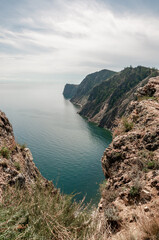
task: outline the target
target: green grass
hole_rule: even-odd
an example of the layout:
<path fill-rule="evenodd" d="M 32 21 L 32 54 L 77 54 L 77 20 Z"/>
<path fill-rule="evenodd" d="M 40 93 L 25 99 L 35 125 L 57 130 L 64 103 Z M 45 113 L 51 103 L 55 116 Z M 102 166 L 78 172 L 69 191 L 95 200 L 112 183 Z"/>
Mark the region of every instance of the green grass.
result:
<path fill-rule="evenodd" d="M 41 187 L 39 183 L 39 185 L 32 189 L 30 193 L 26 190 L 21 190 L 14 188 L 5 191 L 4 195 L 3 200 L 0 204 L 0 240 L 30 239 L 35 240 L 42 240 L 46 239 L 49 240 L 53 239 L 58 240 L 69 240 L 79 239 L 84 240 L 89 228 L 87 227 L 89 218 L 90 217 L 87 210 L 83 209 L 84 208 L 81 203 L 77 203 L 73 201 L 73 195 L 63 195 L 57 191 L 52 191 L 54 190 L 51 185 L 46 188 Z"/>
<path fill-rule="evenodd" d="M 124 129 L 124 131 L 127 132 L 131 130 L 132 130 L 133 126 L 134 126 L 133 122 L 130 121 L 125 117 L 122 118 L 122 122 Z"/>
<path fill-rule="evenodd" d="M 18 162 L 14 162 L 14 167 L 19 171 L 21 167 L 20 168 L 20 163 Z"/>
<path fill-rule="evenodd" d="M 10 150 L 6 147 L 2 147 L 0 151 L 0 155 L 7 159 L 11 158 L 10 157 Z"/>
<path fill-rule="evenodd" d="M 157 101 L 157 98 L 153 96 L 140 96 L 142 97 L 138 97 L 137 101 L 138 99 L 139 102 L 144 100 L 148 100 L 151 99 L 149 100 Z"/>
<path fill-rule="evenodd" d="M 23 144 L 19 144 L 21 151 L 23 151 L 27 146 L 25 143 Z"/>

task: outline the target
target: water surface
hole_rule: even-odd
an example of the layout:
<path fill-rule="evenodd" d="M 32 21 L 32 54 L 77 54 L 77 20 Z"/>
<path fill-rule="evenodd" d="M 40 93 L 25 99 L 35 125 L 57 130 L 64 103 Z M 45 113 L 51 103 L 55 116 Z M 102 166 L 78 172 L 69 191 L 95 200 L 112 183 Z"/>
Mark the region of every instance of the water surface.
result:
<path fill-rule="evenodd" d="M 87 202 L 88 201 L 93 198 L 94 203 L 99 197 L 98 191 L 99 185 L 103 180 L 104 178 L 101 166 L 101 158 L 104 151 L 111 141 L 111 136 L 110 132 L 100 128 L 86 120 L 77 114 L 78 109 L 62 96 L 64 84 L 46 83 L 0 83 L 0 94 L 1 98 L 0 105 L 0 109 L 5 112 L 13 126 L 14 132 L 17 142 L 22 143 L 20 144 L 26 143 L 31 150 L 36 165 L 40 170 L 44 177 L 52 181 L 65 193 L 80 193 L 77 197 L 77 199 L 81 199 L 85 194 Z"/>

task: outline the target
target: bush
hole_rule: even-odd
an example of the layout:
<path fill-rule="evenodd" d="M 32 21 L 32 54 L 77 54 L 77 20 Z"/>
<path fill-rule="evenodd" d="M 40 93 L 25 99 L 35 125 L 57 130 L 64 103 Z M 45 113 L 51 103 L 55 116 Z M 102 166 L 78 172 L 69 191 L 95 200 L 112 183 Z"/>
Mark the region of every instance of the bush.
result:
<path fill-rule="evenodd" d="M 136 187 L 137 186 L 132 186 L 129 192 L 129 196 L 132 198 L 136 197 L 140 195 L 140 188 Z"/>
<path fill-rule="evenodd" d="M 21 151 L 23 151 L 27 146 L 25 143 L 23 144 L 19 144 Z"/>
<path fill-rule="evenodd" d="M 19 171 L 21 167 L 20 168 L 20 163 L 18 162 L 14 162 L 14 167 Z"/>
<path fill-rule="evenodd" d="M 140 151 L 138 155 L 139 155 L 138 164 L 141 170 L 144 170 L 146 172 L 150 170 L 148 169 L 152 169 L 156 170 L 154 169 L 158 170 L 159 168 L 159 163 L 158 159 L 155 159 L 155 157 L 154 152 L 146 150 L 141 150 L 143 151 Z"/>
<path fill-rule="evenodd" d="M 2 147 L 0 151 L 0 153 L 4 158 L 9 159 L 10 155 L 10 150 L 6 147 Z"/>
<path fill-rule="evenodd" d="M 122 118 L 122 122 L 124 129 L 125 133 L 126 132 L 130 131 L 133 127 L 134 126 L 133 122 L 129 121 L 127 121 L 129 120 L 125 117 Z"/>

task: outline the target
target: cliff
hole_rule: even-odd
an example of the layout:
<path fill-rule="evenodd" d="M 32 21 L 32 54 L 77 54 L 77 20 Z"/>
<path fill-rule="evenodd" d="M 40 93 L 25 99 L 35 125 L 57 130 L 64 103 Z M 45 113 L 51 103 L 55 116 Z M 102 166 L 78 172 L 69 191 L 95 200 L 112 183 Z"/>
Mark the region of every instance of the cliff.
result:
<path fill-rule="evenodd" d="M 65 98 L 71 99 L 76 93 L 78 86 L 79 85 L 71 84 L 66 84 L 64 88 L 63 94 Z"/>
<path fill-rule="evenodd" d="M 144 240 L 149 239 L 151 240 L 158 239 L 159 233 L 159 77 L 149 79 L 148 83 L 143 87 L 138 89 L 136 94 L 137 100 L 130 103 L 123 118 L 119 120 L 118 125 L 113 131 L 114 133 L 114 138 L 110 146 L 106 149 L 102 158 L 102 165 L 105 176 L 107 180 L 103 188 L 102 198 L 99 205 L 99 210 L 101 215 L 101 219 L 105 219 L 110 227 L 110 230 L 112 234 L 110 239 L 137 239 Z"/>
<path fill-rule="evenodd" d="M 139 66 L 135 68 L 130 67 L 123 70 L 97 86 L 93 88 L 90 94 L 86 103 L 82 108 L 79 113 L 81 115 L 89 119 L 89 121 L 97 123 L 101 127 L 109 128 L 113 128 L 115 119 L 122 116 L 126 109 L 128 105 L 134 98 L 134 94 L 137 88 L 146 84 L 149 78 L 154 75 L 158 74 L 156 70 L 140 66 Z"/>
<path fill-rule="evenodd" d="M 107 80 L 109 77 L 113 76 L 116 72 L 104 69 L 104 70 L 87 75 L 84 79 L 79 85 L 75 94 L 71 99 L 71 102 L 74 104 L 82 106 L 86 103 L 88 98 L 91 91 L 94 87 L 102 82 Z"/>
<path fill-rule="evenodd" d="M 9 185 L 13 186 L 17 185 L 24 188 L 24 187 L 28 187 L 36 183 L 37 179 L 41 179 L 41 183 L 46 184 L 47 180 L 43 178 L 38 170 L 34 164 L 32 155 L 30 151 L 25 145 L 21 145 L 16 142 L 14 136 L 12 127 L 8 119 L 3 112 L 0 111 L 0 200 L 2 197 L 2 192 L 5 187 Z"/>

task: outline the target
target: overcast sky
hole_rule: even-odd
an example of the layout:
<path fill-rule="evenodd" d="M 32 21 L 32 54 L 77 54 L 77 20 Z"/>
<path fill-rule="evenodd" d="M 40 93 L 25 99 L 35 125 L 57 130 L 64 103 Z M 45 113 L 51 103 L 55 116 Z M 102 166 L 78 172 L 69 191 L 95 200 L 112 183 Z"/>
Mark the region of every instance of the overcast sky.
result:
<path fill-rule="evenodd" d="M 142 65 L 159 68 L 159 0 L 73 0 L 0 0 L 0 80 L 64 80 L 68 82 L 79 82 L 87 74 L 98 70 L 105 69 L 120 70 L 127 66 L 133 66 Z"/>

